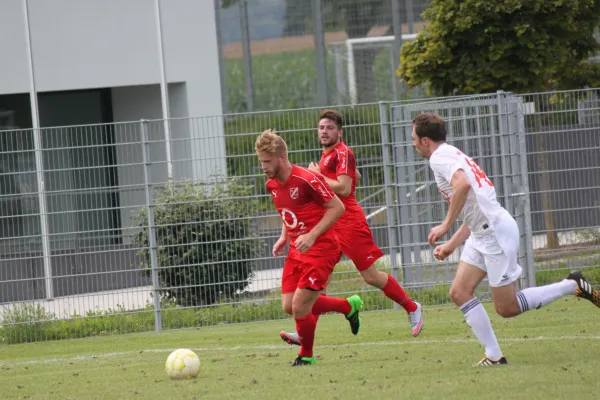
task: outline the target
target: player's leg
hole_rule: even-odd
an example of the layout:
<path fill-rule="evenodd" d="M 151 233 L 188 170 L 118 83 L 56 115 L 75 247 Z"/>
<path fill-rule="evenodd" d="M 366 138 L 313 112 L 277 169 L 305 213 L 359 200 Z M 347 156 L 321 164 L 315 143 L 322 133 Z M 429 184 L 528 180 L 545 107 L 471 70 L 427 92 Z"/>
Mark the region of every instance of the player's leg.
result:
<path fill-rule="evenodd" d="M 422 308 L 420 304 L 412 300 L 393 276 L 377 269 L 375 265 L 376 261 L 381 258 L 384 254 L 381 250 L 374 242 L 372 233 L 366 223 L 351 232 L 344 235 L 339 235 L 343 253 L 347 255 L 353 262 L 366 283 L 383 291 L 386 296 L 404 308 L 408 314 L 410 324 L 413 336 L 417 336 L 421 332 L 423 324 L 422 312 Z"/>
<path fill-rule="evenodd" d="M 487 246 L 486 261 L 488 268 L 488 274 L 496 312 L 500 315 L 507 318 L 513 317 L 533 309 L 539 309 L 564 296 L 573 295 L 578 295 L 589 300 L 596 305 L 600 304 L 598 293 L 591 286 L 579 272 L 572 272 L 567 278 L 555 283 L 538 287 L 526 288 L 519 292 L 516 285 L 516 281 L 521 275 L 522 269 L 517 262 L 517 254 L 519 243 L 519 236 L 518 227 L 515 221 L 511 219 L 507 219 L 495 227 L 495 235 L 491 235 L 492 240 Z M 596 300 L 594 303 L 594 291 Z"/>
<path fill-rule="evenodd" d="M 295 366 L 315 364 L 316 360 L 313 355 L 313 350 L 315 334 L 317 322 L 315 316 L 311 311 L 315 301 L 320 295 L 322 291 L 316 291 L 309 288 L 298 288 L 295 292 L 292 305 L 294 318 L 296 323 L 296 328 L 301 346 L 298 356 L 292 365 Z"/>
<path fill-rule="evenodd" d="M 343 314 L 349 322 L 351 330 L 354 335 L 358 334 L 360 327 L 360 322 L 359 313 L 363 306 L 362 299 L 357 295 L 351 296 L 347 298 L 338 298 L 325 295 L 325 288 L 313 305 L 311 312 L 315 315 L 317 321 L 320 315 L 330 312 L 335 312 Z M 280 336 L 284 341 L 291 345 L 300 345 L 300 340 L 297 332 L 289 332 L 281 331 Z M 320 261 L 325 263 L 327 268 L 333 269 L 339 261 L 340 257 Z"/>
<path fill-rule="evenodd" d="M 476 288 L 485 277 L 487 273 L 485 267 L 483 255 L 475 249 L 472 238 L 469 238 L 465 244 L 457 270 L 456 275 L 450 290 L 450 296 L 455 304 L 459 307 L 464 316 L 466 321 L 479 341 L 483 346 L 485 350 L 485 356 L 477 365 L 485 366 L 490 365 L 505 364 L 506 360 L 503 356 L 489 318 L 488 314 L 478 298 L 474 294 Z"/>
<path fill-rule="evenodd" d="M 301 277 L 301 263 L 295 259 L 287 257 L 284 263 L 282 274 L 282 283 L 281 287 L 282 295 L 282 310 L 288 314 L 292 315 L 292 303 L 293 297 Z"/>
<path fill-rule="evenodd" d="M 294 294 L 292 305 L 292 309 L 301 346 L 298 356 L 292 366 L 315 364 L 316 360 L 313 355 L 313 350 L 316 326 L 317 321 L 312 310 L 323 289 L 325 288 L 335 265 L 336 259 L 322 260 L 317 264 L 318 261 L 313 264 L 305 263 L 302 264 L 302 275 L 298 283 L 298 287 Z"/>

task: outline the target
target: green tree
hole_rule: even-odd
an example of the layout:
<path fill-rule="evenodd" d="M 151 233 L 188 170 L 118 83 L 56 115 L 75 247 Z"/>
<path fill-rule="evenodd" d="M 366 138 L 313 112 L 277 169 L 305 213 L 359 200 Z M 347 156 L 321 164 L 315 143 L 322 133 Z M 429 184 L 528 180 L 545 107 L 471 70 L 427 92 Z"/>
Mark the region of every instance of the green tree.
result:
<path fill-rule="evenodd" d="M 249 284 L 262 243 L 254 234 L 252 220 L 256 216 L 258 204 L 255 198 L 251 197 L 253 187 L 233 180 L 216 182 L 210 187 L 190 183 L 176 184 L 172 183 L 158 192 L 154 202 L 154 211 L 158 265 L 158 274 L 162 296 L 184 306 L 192 306 L 212 304 L 223 299 L 232 299 Z M 143 275 L 151 276 L 151 263 L 147 209 L 143 208 L 135 219 L 141 229 L 134 240 L 141 249 Z"/>
<path fill-rule="evenodd" d="M 600 65 L 589 60 L 600 48 L 594 36 L 600 16 L 600 2 L 592 0 L 433 0 L 431 5 L 423 15 L 428 24 L 414 41 L 405 43 L 401 50 L 401 57 L 397 75 L 410 87 L 426 85 L 432 93 L 441 95 L 485 93 L 500 90 L 522 93 L 578 88 L 588 85 L 593 86 L 600 84 Z M 552 200 L 549 193 L 550 185 L 547 174 L 541 174 L 542 206 L 546 212 L 544 216 L 548 235 L 548 247 L 555 248 L 559 245 L 552 208 Z M 538 134 L 536 138 L 537 151 L 542 152 L 547 147 L 542 132 L 543 114 L 551 105 L 547 103 L 536 102 L 535 124 Z M 537 160 L 540 171 L 548 170 L 547 158 L 542 153 Z"/>

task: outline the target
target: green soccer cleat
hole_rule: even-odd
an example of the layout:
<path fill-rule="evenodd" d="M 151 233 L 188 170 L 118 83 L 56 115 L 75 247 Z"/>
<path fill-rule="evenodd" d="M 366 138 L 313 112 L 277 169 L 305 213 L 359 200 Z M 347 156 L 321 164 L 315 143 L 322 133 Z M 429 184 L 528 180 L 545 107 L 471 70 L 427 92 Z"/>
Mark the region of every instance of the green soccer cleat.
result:
<path fill-rule="evenodd" d="M 296 366 L 311 365 L 315 365 L 316 363 L 316 359 L 313 355 L 313 357 L 306 357 L 298 356 L 291 365 L 292 367 Z"/>
<path fill-rule="evenodd" d="M 352 309 L 350 313 L 346 315 L 346 319 L 348 320 L 353 334 L 356 335 L 359 333 L 360 327 L 360 320 L 359 313 L 363 306 L 363 301 L 358 295 L 354 295 L 346 299 L 350 305 Z"/>

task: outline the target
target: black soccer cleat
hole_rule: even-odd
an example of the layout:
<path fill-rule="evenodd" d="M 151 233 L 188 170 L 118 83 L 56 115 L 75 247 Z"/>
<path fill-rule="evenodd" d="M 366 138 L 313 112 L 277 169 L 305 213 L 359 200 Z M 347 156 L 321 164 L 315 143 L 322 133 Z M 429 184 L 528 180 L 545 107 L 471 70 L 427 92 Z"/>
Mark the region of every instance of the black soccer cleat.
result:
<path fill-rule="evenodd" d="M 493 360 L 489 358 L 485 355 L 479 362 L 474 365 L 474 367 L 493 366 L 503 365 L 507 365 L 508 363 L 506 357 L 501 357 L 501 358 L 497 360 Z"/>
<path fill-rule="evenodd" d="M 348 298 L 347 299 L 351 307 L 351 311 L 346 317 L 350 324 L 351 332 L 355 335 L 359 334 L 360 327 L 360 323 L 361 323 L 359 315 L 360 310 L 363 308 L 363 301 L 357 294 Z"/>
<path fill-rule="evenodd" d="M 313 355 L 313 357 L 306 357 L 298 356 L 295 360 L 291 365 L 292 367 L 297 366 L 312 365 L 316 364 L 316 359 Z"/>
<path fill-rule="evenodd" d="M 580 298 L 583 298 L 590 301 L 596 306 L 600 308 L 600 293 L 595 289 L 592 286 L 584 277 L 580 271 L 572 271 L 567 278 L 575 281 L 577 285 L 577 289 L 575 295 Z"/>

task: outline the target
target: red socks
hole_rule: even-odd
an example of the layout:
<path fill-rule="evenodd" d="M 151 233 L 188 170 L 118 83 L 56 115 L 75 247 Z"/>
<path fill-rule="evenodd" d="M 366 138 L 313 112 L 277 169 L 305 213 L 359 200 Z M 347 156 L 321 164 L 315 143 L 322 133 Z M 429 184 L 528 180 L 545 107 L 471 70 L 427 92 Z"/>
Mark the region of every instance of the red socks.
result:
<path fill-rule="evenodd" d="M 296 329 L 300 338 L 301 346 L 299 356 L 304 357 L 313 357 L 313 350 L 316 326 L 316 319 L 314 313 L 310 313 L 303 317 L 299 318 L 295 318 L 296 324 Z"/>
<path fill-rule="evenodd" d="M 399 284 L 394 277 L 388 274 L 388 280 L 386 285 L 382 290 L 385 295 L 392 300 L 400 305 L 409 313 L 413 312 L 417 310 L 417 306 L 414 302 L 403 289 Z"/>
<path fill-rule="evenodd" d="M 348 301 L 343 298 L 338 298 L 326 296 L 325 294 L 321 294 L 317 299 L 312 308 L 312 313 L 317 314 L 323 314 L 329 312 L 337 312 L 346 315 L 351 312 L 352 308 Z"/>

